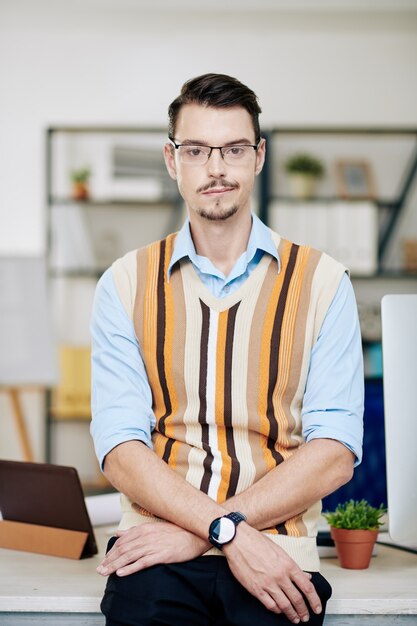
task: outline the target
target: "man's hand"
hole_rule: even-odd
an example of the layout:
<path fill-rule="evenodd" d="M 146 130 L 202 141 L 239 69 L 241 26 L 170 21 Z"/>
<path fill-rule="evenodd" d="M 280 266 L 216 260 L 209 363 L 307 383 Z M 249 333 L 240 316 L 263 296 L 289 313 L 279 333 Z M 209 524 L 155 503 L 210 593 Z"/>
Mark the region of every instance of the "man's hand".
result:
<path fill-rule="evenodd" d="M 237 580 L 269 610 L 276 613 L 284 613 L 291 622 L 297 623 L 309 620 L 309 613 L 302 594 L 304 595 L 315 613 L 320 613 L 322 608 L 320 600 L 308 573 L 303 572 L 285 551 L 259 532 L 243 522 L 238 528 L 236 535 L 233 541 L 223 547 L 223 552 L 227 559 L 231 571 Z"/>
<path fill-rule="evenodd" d="M 106 576 L 116 572 L 118 576 L 125 576 L 157 564 L 181 562 L 193 559 L 201 555 L 211 547 L 209 542 L 169 522 L 155 522 L 142 524 L 123 531 L 117 531 L 118 539 L 97 569 L 98 574 Z"/>

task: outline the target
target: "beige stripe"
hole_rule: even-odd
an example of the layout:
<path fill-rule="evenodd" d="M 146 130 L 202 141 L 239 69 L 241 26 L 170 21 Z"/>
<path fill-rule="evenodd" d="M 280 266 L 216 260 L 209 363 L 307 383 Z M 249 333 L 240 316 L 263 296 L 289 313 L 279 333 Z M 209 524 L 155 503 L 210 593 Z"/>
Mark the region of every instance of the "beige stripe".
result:
<path fill-rule="evenodd" d="M 313 280 L 312 299 L 317 305 L 316 312 L 313 345 L 316 341 L 328 309 L 336 293 L 344 273 L 347 271 L 345 267 L 330 257 L 326 254 L 322 254 Z M 320 293 L 317 295 L 317 284 L 321 286 Z M 322 288 L 324 284 L 327 288 Z"/>
<path fill-rule="evenodd" d="M 317 527 L 321 512 L 322 508 L 320 500 L 314 504 L 304 513 L 302 517 L 303 527 L 306 529 L 304 534 L 310 537 L 315 537 L 317 534 Z"/>
<path fill-rule="evenodd" d="M 143 347 L 144 335 L 144 302 L 146 286 L 148 278 L 147 275 L 148 268 L 147 267 L 147 250 L 143 248 L 137 251 L 137 261 L 136 259 L 137 276 L 140 276 L 140 280 L 137 280 L 137 285 L 135 297 L 134 316 L 134 322 L 135 330 L 139 345 Z"/>
<path fill-rule="evenodd" d="M 292 402 L 291 403 L 291 414 L 296 415 L 301 405 L 304 394 L 306 380 L 310 363 L 311 351 L 316 341 L 329 306 L 336 292 L 345 269 L 341 264 L 324 254 L 317 251 L 313 251 L 312 262 L 316 263 L 311 282 L 311 293 L 306 295 L 306 306 L 308 304 L 308 308 L 302 364 L 300 374 L 299 383 Z M 323 293 L 329 292 L 324 298 Z M 320 299 L 323 301 L 318 305 Z M 327 308 L 323 305 L 327 303 Z"/>
<path fill-rule="evenodd" d="M 187 472 L 186 480 L 197 488 L 200 486 L 204 471 L 203 464 L 205 454 L 202 450 L 202 429 L 198 421 L 199 407 L 199 361 L 200 357 L 199 340 L 201 335 L 202 321 L 201 307 L 197 296 L 193 276 L 194 272 L 189 261 L 181 262 L 181 268 L 187 324 L 185 331 L 184 376 L 185 391 L 188 399 L 188 404 L 184 416 L 184 422 L 186 429 L 185 441 L 192 447 L 189 454 L 189 468 Z"/>
<path fill-rule="evenodd" d="M 253 452 L 256 457 L 259 449 L 259 435 L 257 447 L 251 447 L 249 432 L 249 416 L 247 396 L 244 392 L 248 379 L 249 364 L 252 360 L 251 343 L 253 326 L 258 324 L 253 322 L 259 296 L 264 284 L 268 271 L 272 267 L 276 275 L 276 263 L 268 258 L 268 263 L 264 263 L 258 276 L 258 281 L 254 284 L 252 289 L 241 303 L 237 312 L 235 328 L 235 339 L 233 347 L 232 401 L 235 449 L 237 458 L 240 464 L 240 473 L 236 491 L 239 493 L 253 484 L 256 474 L 256 463 L 253 458 Z M 256 419 L 257 427 L 260 422 Z"/>
<path fill-rule="evenodd" d="M 119 297 L 126 312 L 131 320 L 133 317 L 133 311 L 136 292 L 137 274 L 136 251 L 131 251 L 124 256 L 113 263 L 111 269 L 113 278 Z"/>

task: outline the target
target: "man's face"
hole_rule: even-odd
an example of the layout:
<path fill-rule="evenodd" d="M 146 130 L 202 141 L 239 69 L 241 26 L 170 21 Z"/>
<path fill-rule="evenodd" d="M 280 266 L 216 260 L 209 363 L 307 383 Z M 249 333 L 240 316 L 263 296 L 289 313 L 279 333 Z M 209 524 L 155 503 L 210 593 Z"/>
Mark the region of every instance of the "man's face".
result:
<path fill-rule="evenodd" d="M 219 150 L 213 150 L 207 163 L 200 165 L 184 163 L 179 159 L 178 150 L 174 150 L 171 144 L 166 144 L 164 153 L 167 167 L 170 175 L 177 182 L 179 190 L 187 206 L 191 220 L 194 214 L 209 220 L 226 220 L 236 213 L 250 211 L 251 195 L 256 175 L 261 171 L 265 156 L 265 143 L 263 139 L 257 151 L 251 149 L 248 158 L 241 163 L 226 164 Z M 177 144 L 188 144 L 214 146 L 225 146 L 235 144 L 255 144 L 255 134 L 251 118 L 248 112 L 243 107 L 221 108 L 207 107 L 196 104 L 183 105 L 179 113 L 174 139 Z"/>

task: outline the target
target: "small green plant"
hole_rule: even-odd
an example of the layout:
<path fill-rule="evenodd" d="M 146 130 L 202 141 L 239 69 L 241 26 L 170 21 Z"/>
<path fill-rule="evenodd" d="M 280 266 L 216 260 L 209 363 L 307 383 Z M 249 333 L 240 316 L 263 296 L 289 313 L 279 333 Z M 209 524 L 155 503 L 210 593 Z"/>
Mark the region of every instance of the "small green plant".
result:
<path fill-rule="evenodd" d="M 289 157 L 285 163 L 285 168 L 288 173 L 297 174 L 302 174 L 317 178 L 321 178 L 323 175 L 325 170 L 322 162 L 318 159 L 306 153 L 299 153 Z"/>
<path fill-rule="evenodd" d="M 381 517 L 385 514 L 387 510 L 382 504 L 377 508 L 373 507 L 364 499 L 357 501 L 353 499 L 343 504 L 339 504 L 334 512 L 328 512 L 323 514 L 327 522 L 334 528 L 370 530 L 377 530 L 382 524 Z"/>
<path fill-rule="evenodd" d="M 91 175 L 91 170 L 88 168 L 79 168 L 81 169 L 72 170 L 71 173 L 71 180 L 75 183 L 87 183 Z"/>

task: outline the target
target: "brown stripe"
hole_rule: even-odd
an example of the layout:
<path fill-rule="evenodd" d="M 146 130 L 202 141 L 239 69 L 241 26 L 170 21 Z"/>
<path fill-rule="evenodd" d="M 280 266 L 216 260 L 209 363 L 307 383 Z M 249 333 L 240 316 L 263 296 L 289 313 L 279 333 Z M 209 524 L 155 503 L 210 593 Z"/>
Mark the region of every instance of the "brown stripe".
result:
<path fill-rule="evenodd" d="M 231 308 L 228 313 L 225 353 L 224 391 L 224 422 L 226 433 L 226 442 L 228 455 L 231 460 L 231 473 L 226 498 L 227 499 L 235 495 L 240 473 L 240 466 L 237 459 L 235 445 L 233 437 L 232 408 L 232 360 L 234 336 L 236 317 L 240 302 L 239 302 Z"/>
<path fill-rule="evenodd" d="M 210 310 L 208 306 L 200 299 L 200 303 L 202 312 L 202 323 L 200 343 L 200 365 L 199 388 L 199 399 L 200 403 L 198 420 L 202 427 L 202 447 L 206 452 L 206 456 L 203 464 L 204 470 L 204 474 L 201 483 L 200 490 L 207 494 L 212 473 L 211 467 L 213 460 L 213 456 L 210 449 L 209 442 L 209 428 L 206 420 L 207 404 L 206 399 L 207 377 L 208 341 L 209 336 Z"/>
<path fill-rule="evenodd" d="M 278 424 L 274 414 L 274 409 L 272 396 L 278 376 L 279 362 L 279 352 L 281 336 L 281 331 L 286 301 L 291 279 L 294 269 L 299 245 L 293 244 L 291 248 L 290 256 L 286 270 L 282 288 L 278 302 L 274 321 L 271 340 L 268 392 L 267 409 L 267 417 L 269 421 L 270 427 L 268 442 L 268 446 L 278 465 L 283 460 L 280 454 L 275 451 L 274 447 L 275 443 L 278 439 Z"/>
<path fill-rule="evenodd" d="M 172 369 L 172 376 L 175 386 L 176 406 L 172 406 L 172 413 L 170 417 L 168 432 L 177 442 L 186 442 L 186 427 L 183 420 L 183 416 L 187 405 L 187 399 L 185 387 L 184 365 L 185 345 L 185 331 L 186 327 L 185 314 L 185 305 L 181 272 L 178 266 L 175 266 L 171 274 L 170 281 L 170 285 L 167 285 L 167 290 L 171 289 L 171 294 L 173 309 L 173 324 L 174 322 L 172 353 L 172 362 L 169 364 Z M 178 445 L 176 448 L 176 463 L 175 468 L 185 479 L 188 469 L 188 450 L 186 445 Z M 171 465 L 171 453 L 167 460 Z"/>
<path fill-rule="evenodd" d="M 175 442 L 175 440 L 170 438 L 170 439 L 167 440 L 164 451 L 163 456 L 162 458 L 167 464 L 171 453 L 172 448 Z"/>
<path fill-rule="evenodd" d="M 172 410 L 171 401 L 167 384 L 165 370 L 164 356 L 166 315 L 165 298 L 165 278 L 164 274 L 166 245 L 166 240 L 160 241 L 160 259 L 158 271 L 157 290 L 157 299 L 158 303 L 157 310 L 157 336 L 156 355 L 158 372 L 162 390 L 165 407 L 165 413 L 159 418 L 158 425 L 158 429 L 161 434 L 165 435 L 165 420 Z"/>

